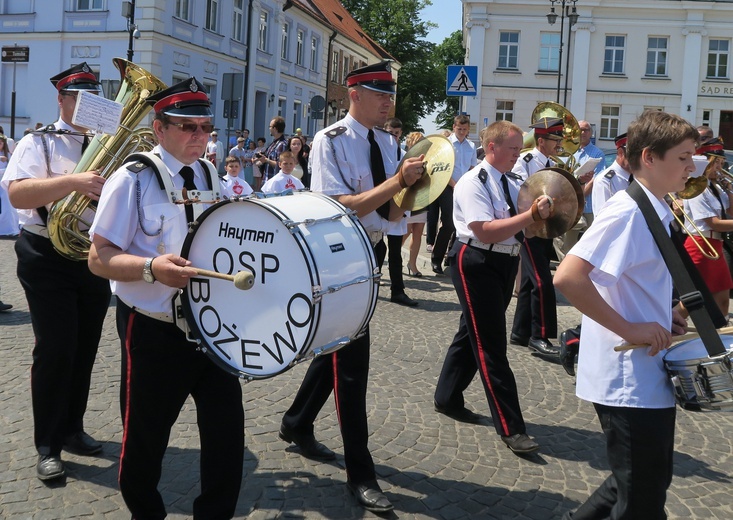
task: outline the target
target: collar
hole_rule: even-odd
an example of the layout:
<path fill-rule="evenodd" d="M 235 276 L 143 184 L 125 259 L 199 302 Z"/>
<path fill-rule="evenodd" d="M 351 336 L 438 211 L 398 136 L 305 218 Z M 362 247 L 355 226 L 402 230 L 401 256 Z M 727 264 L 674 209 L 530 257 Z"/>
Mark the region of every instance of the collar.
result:
<path fill-rule="evenodd" d="M 549 160 L 549 157 L 545 156 L 536 146 L 530 153 L 532 154 L 533 158 L 537 158 L 541 159 L 542 165 L 546 164 L 547 160 Z"/>
<path fill-rule="evenodd" d="M 461 141 L 456 137 L 454 133 L 451 133 L 449 137 L 448 138 L 451 143 L 458 143 L 460 147 L 460 145 L 462 145 L 468 141 L 468 138 L 466 138 L 462 141 Z"/>
<path fill-rule="evenodd" d="M 612 169 L 623 178 L 624 178 L 624 180 L 628 181 L 631 174 L 631 173 L 627 171 L 623 168 L 615 161 L 614 161 L 610 168 Z"/>
<path fill-rule="evenodd" d="M 668 227 L 672 220 L 673 216 L 671 209 L 665 201 L 654 196 L 642 183 L 638 183 L 645 193 L 645 194 L 650 201 L 657 215 L 666 227 Z"/>
<path fill-rule="evenodd" d="M 342 120 L 345 125 L 353 129 L 354 132 L 361 137 L 366 140 L 368 139 L 368 133 L 370 129 L 366 127 L 361 123 L 354 118 L 350 113 L 347 113 L 343 120 Z"/>
<path fill-rule="evenodd" d="M 152 152 L 159 155 L 172 177 L 179 175 L 180 170 L 185 166 L 190 166 L 193 170 L 196 178 L 201 178 L 197 164 L 197 161 L 191 164 L 184 164 L 170 154 L 160 145 L 156 145 Z"/>

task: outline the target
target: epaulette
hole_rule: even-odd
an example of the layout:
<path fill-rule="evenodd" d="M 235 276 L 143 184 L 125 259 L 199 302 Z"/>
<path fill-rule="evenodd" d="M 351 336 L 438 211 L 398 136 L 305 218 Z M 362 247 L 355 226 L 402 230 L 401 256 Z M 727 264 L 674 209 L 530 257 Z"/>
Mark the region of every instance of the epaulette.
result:
<path fill-rule="evenodd" d="M 527 163 L 528 163 L 533 159 L 533 155 L 531 153 L 527 153 L 524 157 L 523 160 Z"/>
<path fill-rule="evenodd" d="M 338 126 L 340 127 L 333 128 L 327 131 L 326 134 L 329 138 L 334 138 L 346 132 L 347 128 L 344 126 Z"/>
<path fill-rule="evenodd" d="M 375 130 L 378 130 L 383 132 L 392 135 L 391 133 L 383 128 L 379 127 L 374 127 Z"/>
<path fill-rule="evenodd" d="M 515 180 L 520 181 L 522 180 L 522 177 L 519 175 L 513 172 L 506 172 L 505 174 L 506 176 Z"/>
<path fill-rule="evenodd" d="M 133 173 L 137 174 L 144 170 L 148 168 L 148 166 L 142 162 L 138 161 L 138 162 L 131 163 L 128 167 L 127 165 L 127 170 Z"/>
<path fill-rule="evenodd" d="M 478 177 L 482 184 L 485 184 L 488 177 L 488 174 L 485 169 L 482 168 L 479 172 Z"/>
<path fill-rule="evenodd" d="M 603 176 L 608 179 L 612 179 L 616 174 L 617 173 L 613 170 L 610 170 Z"/>

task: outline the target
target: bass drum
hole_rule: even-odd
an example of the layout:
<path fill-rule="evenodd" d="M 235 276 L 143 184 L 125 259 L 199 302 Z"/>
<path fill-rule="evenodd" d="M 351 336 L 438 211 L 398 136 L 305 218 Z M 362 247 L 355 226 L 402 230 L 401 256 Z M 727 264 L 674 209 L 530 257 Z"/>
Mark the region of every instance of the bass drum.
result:
<path fill-rule="evenodd" d="M 182 296 L 182 306 L 186 321 L 194 338 L 220 367 L 247 380 L 269 378 L 286 370 L 296 363 L 339 349 L 363 334 L 373 314 L 377 299 L 379 274 L 372 248 L 367 234 L 355 215 L 331 198 L 311 192 L 297 192 L 284 195 L 223 201 L 207 209 L 193 225 L 184 243 L 181 254 L 196 267 L 231 275 L 247 270 L 254 275 L 254 287 L 245 291 L 237 289 L 231 281 L 202 277 L 192 277 Z"/>

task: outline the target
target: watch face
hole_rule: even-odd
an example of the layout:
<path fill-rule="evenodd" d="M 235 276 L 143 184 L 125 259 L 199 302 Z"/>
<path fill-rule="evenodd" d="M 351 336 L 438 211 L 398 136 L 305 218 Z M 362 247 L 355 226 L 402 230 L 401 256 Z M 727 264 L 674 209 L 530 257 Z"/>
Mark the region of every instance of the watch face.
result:
<path fill-rule="evenodd" d="M 152 263 L 152 259 L 148 259 L 145 263 L 143 269 L 143 280 L 148 283 L 154 283 L 155 279 L 151 269 Z"/>

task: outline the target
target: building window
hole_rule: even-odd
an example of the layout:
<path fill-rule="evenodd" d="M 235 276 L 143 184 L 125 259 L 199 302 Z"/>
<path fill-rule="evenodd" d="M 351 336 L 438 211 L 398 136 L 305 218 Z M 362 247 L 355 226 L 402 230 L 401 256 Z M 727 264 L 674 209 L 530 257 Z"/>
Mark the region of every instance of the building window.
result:
<path fill-rule="evenodd" d="M 207 6 L 205 26 L 206 29 L 213 32 L 218 32 L 218 8 L 219 0 L 207 0 Z"/>
<path fill-rule="evenodd" d="M 289 23 L 283 23 L 281 41 L 281 57 L 284 61 L 288 59 L 289 34 Z"/>
<path fill-rule="evenodd" d="M 647 54 L 646 75 L 649 76 L 667 76 L 667 55 L 668 39 L 665 37 L 648 37 L 648 44 Z"/>
<path fill-rule="evenodd" d="M 284 118 L 286 102 L 286 99 L 282 97 L 279 97 L 278 102 L 278 113 L 277 115 Z"/>
<path fill-rule="evenodd" d="M 265 11 L 261 11 L 260 16 L 259 28 L 258 45 L 258 49 L 262 51 L 267 51 L 268 27 L 268 13 Z"/>
<path fill-rule="evenodd" d="M 114 80 L 104 79 L 99 82 L 101 82 L 102 91 L 104 97 L 111 100 L 115 99 L 120 86 L 121 80 Z"/>
<path fill-rule="evenodd" d="M 541 33 L 539 69 L 541 71 L 546 71 L 557 72 L 559 68 L 560 34 L 558 33 Z"/>
<path fill-rule="evenodd" d="M 715 78 L 724 79 L 728 78 L 729 40 L 715 39 L 710 39 L 709 44 L 707 71 L 707 78 Z"/>
<path fill-rule="evenodd" d="M 620 110 L 620 106 L 609 106 L 603 105 L 601 108 L 600 139 L 614 139 L 619 134 Z"/>
<path fill-rule="evenodd" d="M 311 47 L 310 66 L 310 70 L 315 71 L 317 70 L 318 61 L 317 56 L 318 58 L 318 41 L 316 37 L 311 37 Z"/>
<path fill-rule="evenodd" d="M 513 101 L 497 100 L 496 103 L 496 115 L 495 120 L 498 121 L 503 120 L 513 122 L 514 103 Z"/>
<path fill-rule="evenodd" d="M 76 10 L 79 11 L 104 10 L 104 0 L 77 0 L 76 5 Z"/>
<path fill-rule="evenodd" d="M 625 36 L 617 35 L 606 35 L 606 44 L 604 56 L 604 65 L 603 74 L 624 74 L 624 68 Z"/>
<path fill-rule="evenodd" d="M 302 101 L 294 101 L 293 109 L 292 128 L 295 133 L 295 129 L 301 127 L 302 115 Z"/>
<path fill-rule="evenodd" d="M 297 30 L 296 54 L 296 64 L 302 66 L 303 66 L 304 62 L 304 30 Z"/>
<path fill-rule="evenodd" d="M 245 0 L 234 0 L 233 6 L 232 31 L 232 39 L 236 41 L 243 42 L 243 18 L 244 20 L 243 1 Z"/>
<path fill-rule="evenodd" d="M 338 74 L 339 56 L 337 51 L 332 51 L 331 72 L 331 79 L 330 77 L 331 82 L 336 83 L 338 82 Z"/>
<path fill-rule="evenodd" d="M 505 32 L 500 32 L 499 55 L 499 60 L 498 69 L 517 69 L 518 65 L 519 32 Z"/>
<path fill-rule="evenodd" d="M 186 21 L 190 21 L 190 15 L 189 0 L 176 0 L 175 12 L 175 16 Z"/>
<path fill-rule="evenodd" d="M 346 77 L 350 71 L 350 69 L 349 65 L 350 61 L 348 57 L 344 56 L 343 58 L 342 81 L 343 84 L 346 84 Z"/>
<path fill-rule="evenodd" d="M 702 114 L 702 125 L 705 126 L 710 126 L 711 115 L 711 111 L 709 110 L 703 110 Z"/>

